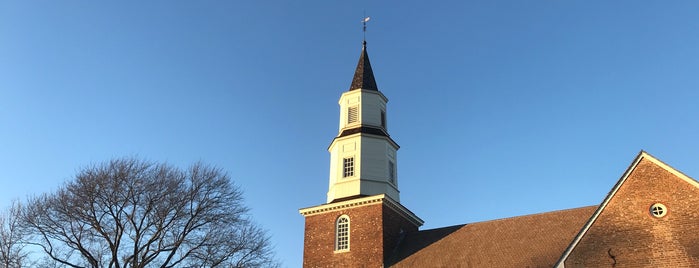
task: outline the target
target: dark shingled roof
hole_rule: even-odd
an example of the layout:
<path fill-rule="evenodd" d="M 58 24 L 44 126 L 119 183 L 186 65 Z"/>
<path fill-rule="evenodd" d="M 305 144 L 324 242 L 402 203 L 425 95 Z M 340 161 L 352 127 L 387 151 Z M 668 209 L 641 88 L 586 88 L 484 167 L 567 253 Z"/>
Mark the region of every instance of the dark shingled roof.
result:
<path fill-rule="evenodd" d="M 378 90 L 370 63 L 368 55 L 366 49 L 366 40 L 363 43 L 362 53 L 359 60 L 349 91 L 360 89 L 371 90 Z"/>
<path fill-rule="evenodd" d="M 369 195 L 358 194 L 360 195 L 355 195 L 341 198 L 335 199 L 328 203 L 336 203 L 345 201 L 349 200 L 356 199 L 368 196 Z"/>
<path fill-rule="evenodd" d="M 399 147 L 397 143 L 392 139 L 384 129 L 368 126 L 359 126 L 357 127 L 343 130 L 335 139 L 355 134 L 359 133 L 376 135 L 386 137 L 390 142 Z"/>
<path fill-rule="evenodd" d="M 589 206 L 580 208 L 530 215 L 421 231 L 406 234 L 402 241 L 393 253 L 387 260 L 386 267 L 546 267 L 552 267 L 559 258 L 575 236 L 594 212 L 597 206 Z"/>
<path fill-rule="evenodd" d="M 342 137 L 347 136 L 358 133 L 364 133 L 376 135 L 381 136 L 389 137 L 389 135 L 382 129 L 373 127 L 365 126 L 362 126 L 354 128 L 350 129 L 347 129 L 341 132 L 341 134 L 337 137 Z"/>

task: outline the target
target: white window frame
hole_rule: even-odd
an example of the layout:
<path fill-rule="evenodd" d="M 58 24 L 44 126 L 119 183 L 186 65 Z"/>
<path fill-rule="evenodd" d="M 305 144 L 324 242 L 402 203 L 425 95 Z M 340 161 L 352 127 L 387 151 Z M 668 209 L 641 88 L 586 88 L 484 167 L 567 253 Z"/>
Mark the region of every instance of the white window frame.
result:
<path fill-rule="evenodd" d="M 355 173 L 355 161 L 354 156 L 349 156 L 351 157 L 344 157 L 342 161 L 342 178 L 344 178 L 353 177 Z"/>
<path fill-rule="evenodd" d="M 335 252 L 346 252 L 350 250 L 350 219 L 348 215 L 342 215 L 337 218 L 335 226 Z"/>
<path fill-rule="evenodd" d="M 660 203 L 656 203 L 652 205 L 651 205 L 649 211 L 652 216 L 656 218 L 661 218 L 667 215 L 668 211 L 667 207 L 664 204 Z"/>

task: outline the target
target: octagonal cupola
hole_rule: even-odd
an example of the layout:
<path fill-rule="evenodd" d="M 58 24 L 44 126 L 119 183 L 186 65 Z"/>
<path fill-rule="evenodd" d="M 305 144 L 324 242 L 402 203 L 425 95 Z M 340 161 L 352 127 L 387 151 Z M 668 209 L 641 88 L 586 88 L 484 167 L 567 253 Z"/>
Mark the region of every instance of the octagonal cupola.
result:
<path fill-rule="evenodd" d="M 399 202 L 399 196 L 397 174 L 397 157 L 396 153 L 399 147 L 389 136 L 387 125 L 387 112 L 386 105 L 388 100 L 378 89 L 369 59 L 365 41 L 362 50 L 349 90 L 342 94 L 339 101 L 340 110 L 338 134 L 332 142 L 329 149 L 331 155 L 329 188 L 327 199 L 328 203 L 349 198 L 380 194 L 385 194 L 394 200 Z"/>

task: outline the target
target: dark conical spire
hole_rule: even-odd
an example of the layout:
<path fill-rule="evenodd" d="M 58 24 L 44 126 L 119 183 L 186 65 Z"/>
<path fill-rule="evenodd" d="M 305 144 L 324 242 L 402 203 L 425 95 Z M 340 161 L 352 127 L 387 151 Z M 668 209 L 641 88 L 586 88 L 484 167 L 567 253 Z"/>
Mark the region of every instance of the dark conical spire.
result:
<path fill-rule="evenodd" d="M 374 76 L 366 49 L 366 41 L 364 41 L 361 55 L 349 90 L 365 89 L 366 90 L 378 90 Z"/>

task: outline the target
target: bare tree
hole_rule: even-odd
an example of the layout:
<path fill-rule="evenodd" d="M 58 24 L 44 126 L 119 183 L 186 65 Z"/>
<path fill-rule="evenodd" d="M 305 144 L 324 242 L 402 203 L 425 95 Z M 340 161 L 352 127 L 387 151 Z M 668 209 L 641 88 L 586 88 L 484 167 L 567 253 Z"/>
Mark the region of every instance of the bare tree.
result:
<path fill-rule="evenodd" d="M 30 198 L 22 214 L 22 219 L 32 235 L 32 244 L 38 246 L 49 258 L 63 266 L 74 267 L 231 267 L 262 267 L 275 265 L 268 236 L 248 218 L 248 208 L 243 204 L 242 193 L 222 170 L 197 163 L 185 170 L 166 165 L 132 159 L 119 159 L 83 169 L 77 175 L 74 181 L 70 181 L 53 193 Z"/>
<path fill-rule="evenodd" d="M 23 240 L 25 236 L 22 230 L 19 215 L 18 213 L 21 211 L 21 205 L 18 201 L 13 201 L 10 207 L 0 214 L 0 268 L 8 268 L 23 267 L 27 265 L 28 257 L 27 259 L 28 253 L 25 249 L 25 245 Z"/>

